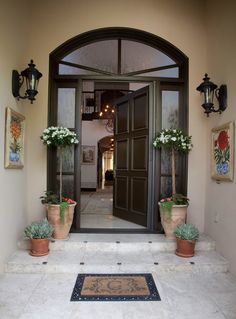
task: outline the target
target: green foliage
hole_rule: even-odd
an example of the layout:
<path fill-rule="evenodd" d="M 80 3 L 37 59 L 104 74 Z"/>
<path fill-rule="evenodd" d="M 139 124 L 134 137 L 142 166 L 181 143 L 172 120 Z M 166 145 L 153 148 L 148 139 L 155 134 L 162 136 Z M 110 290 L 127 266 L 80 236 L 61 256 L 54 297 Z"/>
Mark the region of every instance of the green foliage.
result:
<path fill-rule="evenodd" d="M 197 240 L 199 237 L 199 231 L 196 226 L 195 226 L 192 224 L 180 224 L 179 226 L 178 224 L 174 231 L 175 236 L 180 239 L 191 241 Z"/>
<path fill-rule="evenodd" d="M 58 195 L 51 191 L 45 191 L 43 196 L 40 197 L 42 205 L 43 204 L 53 204 L 58 205 L 60 204 L 59 195 Z"/>
<path fill-rule="evenodd" d="M 30 239 L 41 239 L 50 238 L 52 235 L 54 229 L 53 228 L 48 222 L 48 221 L 45 217 L 45 219 L 39 221 L 35 221 L 33 222 L 25 228 L 24 233 L 25 236 Z"/>
<path fill-rule="evenodd" d="M 173 194 L 172 197 L 172 199 L 174 203 L 174 205 L 189 205 L 189 199 L 185 196 L 181 194 Z"/>
<path fill-rule="evenodd" d="M 166 218 L 167 219 L 171 219 L 172 213 L 172 207 L 174 204 L 174 202 L 170 200 L 171 201 L 167 201 L 159 202 L 160 204 L 160 210 L 161 216 Z"/>
<path fill-rule="evenodd" d="M 222 162 L 229 162 L 230 158 L 230 147 L 228 144 L 225 150 L 221 150 L 220 148 L 215 148 L 214 152 L 214 156 L 216 163 L 216 164 L 220 164 Z"/>
<path fill-rule="evenodd" d="M 69 204 L 66 202 L 61 202 L 60 205 L 60 218 L 61 222 L 64 222 L 65 213 L 65 209 L 68 208 L 69 208 Z"/>
<path fill-rule="evenodd" d="M 156 148 L 162 148 L 160 147 L 170 148 L 171 150 L 172 146 L 176 151 L 184 153 L 188 153 L 192 148 L 193 146 L 191 143 L 191 136 L 189 136 L 179 129 L 162 129 L 157 135 L 153 142 L 153 146 Z"/>

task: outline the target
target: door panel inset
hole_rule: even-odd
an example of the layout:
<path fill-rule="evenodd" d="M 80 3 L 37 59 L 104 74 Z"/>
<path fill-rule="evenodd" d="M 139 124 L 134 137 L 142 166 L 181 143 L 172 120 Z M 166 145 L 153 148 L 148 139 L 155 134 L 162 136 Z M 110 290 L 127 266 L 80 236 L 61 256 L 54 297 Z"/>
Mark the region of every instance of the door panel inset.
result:
<path fill-rule="evenodd" d="M 137 137 L 132 139 L 132 164 L 131 166 L 133 170 L 146 170 L 147 168 L 147 137 L 145 136 L 140 136 L 142 137 Z"/>
<path fill-rule="evenodd" d="M 116 108 L 116 114 L 117 112 L 116 121 L 116 132 L 117 134 L 124 133 L 128 132 L 129 126 L 129 102 L 127 101 L 122 102 L 124 103 L 119 103 Z"/>
<path fill-rule="evenodd" d="M 126 140 L 120 140 L 116 142 L 116 159 L 117 169 L 123 170 L 127 170 L 128 168 L 128 139 L 124 139 Z"/>
<path fill-rule="evenodd" d="M 133 130 L 146 129 L 148 126 L 148 109 L 145 108 L 144 105 L 147 104 L 147 95 L 145 94 L 134 98 L 133 105 L 133 122 L 132 128 Z"/>
<path fill-rule="evenodd" d="M 120 209 L 127 210 L 128 210 L 128 181 L 127 177 L 117 177 L 115 181 L 115 188 L 116 192 L 115 197 L 115 206 Z"/>
<path fill-rule="evenodd" d="M 144 215 L 146 215 L 147 199 L 146 192 L 147 194 L 147 178 L 131 178 L 131 190 L 132 195 L 131 202 L 131 211 L 137 213 Z"/>

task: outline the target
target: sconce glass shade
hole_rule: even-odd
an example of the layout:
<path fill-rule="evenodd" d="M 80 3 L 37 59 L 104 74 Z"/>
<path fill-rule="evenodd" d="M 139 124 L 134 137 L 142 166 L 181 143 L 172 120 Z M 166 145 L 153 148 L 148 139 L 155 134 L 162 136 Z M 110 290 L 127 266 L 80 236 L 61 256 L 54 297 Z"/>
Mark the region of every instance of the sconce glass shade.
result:
<path fill-rule="evenodd" d="M 221 113 L 226 109 L 227 105 L 227 86 L 225 85 L 221 85 L 218 89 L 217 87 L 214 83 L 210 81 L 210 79 L 206 73 L 204 79 L 203 77 L 203 81 L 197 88 L 197 90 L 203 93 L 204 101 L 202 105 L 205 111 L 204 111 L 209 117 L 209 113 L 213 112 L 217 112 Z M 218 101 L 219 105 L 218 109 L 214 109 L 213 97 L 214 99 L 214 92 Z"/>
<path fill-rule="evenodd" d="M 196 89 L 202 93 L 204 97 L 204 101 L 202 105 L 202 106 L 205 110 L 205 114 L 206 112 L 209 117 L 209 113 L 214 112 L 214 103 L 213 105 L 214 92 L 217 87 L 213 82 L 209 81 L 210 79 L 208 76 L 208 74 L 205 74 L 205 78 L 204 76 L 203 81 Z"/>
<path fill-rule="evenodd" d="M 12 75 L 12 90 L 13 96 L 19 99 L 19 98 L 24 99 L 28 98 L 31 102 L 31 105 L 33 102 L 38 92 L 37 89 L 39 80 L 42 76 L 42 72 L 41 74 L 35 67 L 35 64 L 34 64 L 32 59 L 28 65 L 29 67 L 24 70 L 23 70 L 20 75 L 16 70 L 13 70 Z M 24 96 L 20 95 L 19 91 L 24 81 L 25 78 L 26 84 L 26 92 Z"/>

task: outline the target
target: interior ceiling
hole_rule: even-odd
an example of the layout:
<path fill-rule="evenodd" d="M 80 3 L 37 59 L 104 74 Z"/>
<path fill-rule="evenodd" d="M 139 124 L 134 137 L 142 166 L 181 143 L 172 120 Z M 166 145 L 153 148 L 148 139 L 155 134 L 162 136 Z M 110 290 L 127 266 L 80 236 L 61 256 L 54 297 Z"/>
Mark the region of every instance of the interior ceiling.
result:
<path fill-rule="evenodd" d="M 101 139 L 98 143 L 100 152 L 103 153 L 106 151 L 108 151 L 112 149 L 114 144 L 114 139 L 113 135 L 109 135 L 111 136 L 107 136 Z"/>

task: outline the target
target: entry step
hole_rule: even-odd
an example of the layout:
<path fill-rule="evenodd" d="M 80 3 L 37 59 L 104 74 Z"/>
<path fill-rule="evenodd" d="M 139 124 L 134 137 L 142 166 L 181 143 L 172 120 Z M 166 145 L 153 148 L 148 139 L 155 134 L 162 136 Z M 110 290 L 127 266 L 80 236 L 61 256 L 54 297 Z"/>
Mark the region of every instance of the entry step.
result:
<path fill-rule="evenodd" d="M 72 233 L 67 240 L 52 240 L 50 243 L 50 251 L 63 251 L 78 250 L 112 252 L 140 252 L 144 251 L 157 252 L 174 252 L 176 248 L 176 244 L 175 240 L 167 240 L 163 234 L 86 234 L 76 234 Z M 196 244 L 196 251 L 215 251 L 215 242 L 208 236 L 204 234 L 201 234 L 199 239 Z M 18 248 L 24 250 L 30 248 L 30 244 L 29 240 L 21 240 L 18 244 Z"/>
<path fill-rule="evenodd" d="M 172 252 L 166 252 L 144 251 L 142 253 L 133 251 L 126 252 L 122 251 L 105 251 L 99 250 L 96 252 L 89 250 L 73 250 L 67 251 L 51 250 L 48 256 L 40 257 L 33 257 L 29 255 L 29 251 L 25 250 L 17 250 L 10 258 L 5 267 L 5 271 L 9 273 L 89 273 L 142 272 L 156 272 L 160 273 L 173 272 L 194 272 L 192 273 L 205 272 L 215 273 L 218 272 L 225 272 L 229 269 L 227 260 L 214 251 L 197 251 L 195 256 L 191 258 L 182 258 L 177 256 Z"/>

